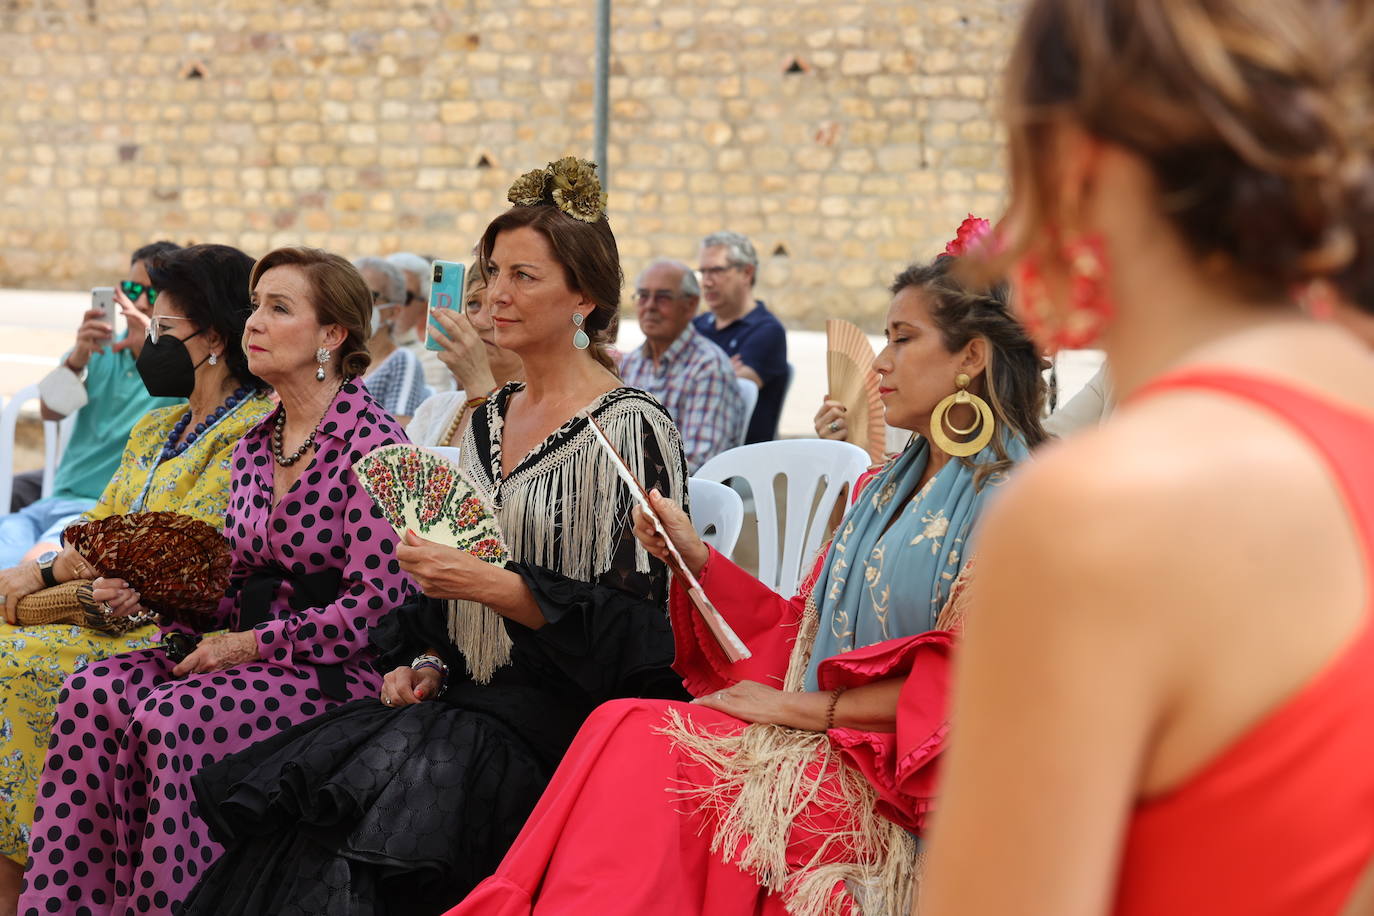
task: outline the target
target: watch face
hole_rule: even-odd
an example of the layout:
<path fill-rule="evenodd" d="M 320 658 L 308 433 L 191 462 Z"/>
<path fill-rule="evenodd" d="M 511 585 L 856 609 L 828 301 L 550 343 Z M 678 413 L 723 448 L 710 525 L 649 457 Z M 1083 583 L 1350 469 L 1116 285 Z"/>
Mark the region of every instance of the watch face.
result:
<path fill-rule="evenodd" d="M 41 565 L 47 564 L 53 562 L 59 555 L 59 551 L 49 551 L 42 554 L 37 557 L 37 563 Z"/>

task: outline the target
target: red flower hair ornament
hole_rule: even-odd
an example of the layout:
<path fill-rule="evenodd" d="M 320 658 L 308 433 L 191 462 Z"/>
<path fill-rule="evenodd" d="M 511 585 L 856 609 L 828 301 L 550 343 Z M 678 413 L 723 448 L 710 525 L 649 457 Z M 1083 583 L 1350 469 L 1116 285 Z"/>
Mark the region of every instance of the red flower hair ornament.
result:
<path fill-rule="evenodd" d="M 970 213 L 959 226 L 955 238 L 946 245 L 944 254 L 954 257 L 960 257 L 973 250 L 987 246 L 994 238 L 991 223 L 986 219 L 976 217 Z"/>

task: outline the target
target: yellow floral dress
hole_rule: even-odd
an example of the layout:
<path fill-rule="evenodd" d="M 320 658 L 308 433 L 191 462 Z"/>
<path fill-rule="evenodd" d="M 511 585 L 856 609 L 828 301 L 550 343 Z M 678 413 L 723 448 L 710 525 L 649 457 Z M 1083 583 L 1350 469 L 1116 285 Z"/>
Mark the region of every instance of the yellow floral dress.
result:
<path fill-rule="evenodd" d="M 59 625 L 12 627 L 0 623 L 0 853 L 21 864 L 26 861 L 36 790 L 46 754 L 50 726 L 61 688 L 67 676 L 90 662 L 151 645 L 159 630 L 153 625 L 112 637 L 81 626 Z M 137 511 L 176 511 L 222 528 L 229 498 L 232 453 L 241 438 L 273 409 L 265 395 L 253 395 L 238 404 L 181 454 L 163 461 L 158 460 L 173 428 L 187 410 L 184 404 L 157 408 L 145 415 L 133 428 L 118 469 L 87 518 L 94 519 Z"/>

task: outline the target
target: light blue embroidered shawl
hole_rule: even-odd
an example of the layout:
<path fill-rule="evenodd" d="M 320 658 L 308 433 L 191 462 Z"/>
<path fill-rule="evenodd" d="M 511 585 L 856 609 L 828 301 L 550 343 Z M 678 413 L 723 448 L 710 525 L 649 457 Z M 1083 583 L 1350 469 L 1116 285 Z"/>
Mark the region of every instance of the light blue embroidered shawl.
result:
<path fill-rule="evenodd" d="M 913 497 L 914 488 L 927 463 L 930 445 L 920 436 L 870 484 L 839 525 L 813 593 L 819 614 L 819 627 L 805 678 L 805 690 L 817 691 L 817 670 L 821 660 L 892 638 L 915 635 L 932 629 L 968 556 L 970 534 L 986 502 L 1006 479 L 1000 473 L 987 478 L 980 489 L 974 488 L 974 470 L 953 458 Z M 1003 444 L 1008 456 L 1019 463 L 1029 453 L 1020 437 L 1006 437 Z M 998 460 L 991 444 L 972 458 L 976 465 Z"/>

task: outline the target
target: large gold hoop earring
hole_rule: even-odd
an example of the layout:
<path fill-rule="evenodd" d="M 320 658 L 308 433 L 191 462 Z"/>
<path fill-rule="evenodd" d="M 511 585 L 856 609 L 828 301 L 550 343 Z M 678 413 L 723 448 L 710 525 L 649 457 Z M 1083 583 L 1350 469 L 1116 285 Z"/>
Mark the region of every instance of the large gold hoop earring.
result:
<path fill-rule="evenodd" d="M 955 457 L 966 457 L 976 454 L 990 443 L 995 429 L 995 422 L 992 410 L 986 401 L 967 390 L 970 380 L 966 374 L 960 373 L 956 378 L 957 391 L 943 399 L 932 412 L 930 424 L 931 441 L 944 452 Z M 974 407 L 978 420 L 965 430 L 947 422 L 947 412 L 957 404 L 968 404 Z M 951 438 L 946 429 L 958 436 L 974 435 L 971 439 L 960 441 Z"/>

